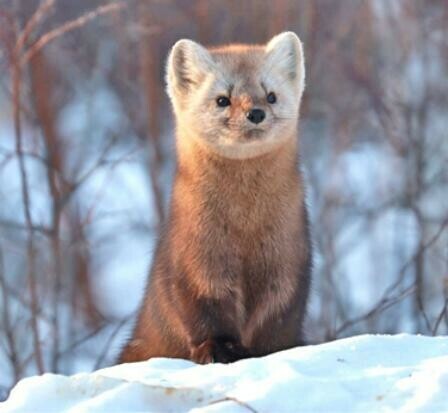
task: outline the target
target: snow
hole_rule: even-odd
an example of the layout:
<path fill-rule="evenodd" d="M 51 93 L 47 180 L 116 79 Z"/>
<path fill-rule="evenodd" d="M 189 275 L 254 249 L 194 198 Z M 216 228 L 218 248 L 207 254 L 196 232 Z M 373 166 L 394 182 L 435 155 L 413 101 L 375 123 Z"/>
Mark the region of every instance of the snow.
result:
<path fill-rule="evenodd" d="M 260 358 L 246 359 L 230 365 L 214 364 L 200 366 L 189 361 L 160 358 L 138 363 L 115 366 L 90 373 L 82 373 L 70 377 L 50 374 L 22 379 L 12 391 L 8 400 L 0 405 L 1 413 L 20 412 L 170 412 L 343 412 L 448 412 L 448 336 L 432 337 L 400 334 L 395 336 L 365 335 L 340 340 L 329 343 L 292 349 Z"/>

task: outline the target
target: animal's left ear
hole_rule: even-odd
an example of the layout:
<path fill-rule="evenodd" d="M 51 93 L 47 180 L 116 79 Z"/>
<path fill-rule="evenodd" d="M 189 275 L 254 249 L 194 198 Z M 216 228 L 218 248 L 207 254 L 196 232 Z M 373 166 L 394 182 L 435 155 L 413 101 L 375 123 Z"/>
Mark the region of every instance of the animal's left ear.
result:
<path fill-rule="evenodd" d="M 300 40 L 296 34 L 292 32 L 284 32 L 272 38 L 267 44 L 265 49 L 267 60 L 267 64 L 269 68 L 273 67 L 277 67 L 279 71 L 285 74 L 291 81 L 300 83 L 302 89 L 303 89 L 305 74 L 304 60 L 302 44 Z"/>

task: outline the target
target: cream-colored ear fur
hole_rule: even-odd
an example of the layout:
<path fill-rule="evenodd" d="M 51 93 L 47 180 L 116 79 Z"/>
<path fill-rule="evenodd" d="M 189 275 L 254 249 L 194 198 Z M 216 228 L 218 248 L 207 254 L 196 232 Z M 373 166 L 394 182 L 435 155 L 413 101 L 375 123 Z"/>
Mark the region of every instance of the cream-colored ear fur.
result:
<path fill-rule="evenodd" d="M 178 99 L 188 94 L 191 88 L 199 85 L 206 75 L 208 73 L 213 70 L 214 62 L 209 52 L 201 45 L 191 40 L 183 39 L 175 43 L 168 57 L 166 83 L 167 81 L 167 91 L 171 99 Z"/>
<path fill-rule="evenodd" d="M 267 57 L 267 65 L 269 69 L 276 68 L 281 72 L 282 72 L 293 82 L 299 85 L 301 94 L 304 88 L 305 76 L 304 58 L 302 44 L 300 40 L 296 34 L 292 32 L 284 32 L 272 38 L 267 44 L 265 50 Z"/>

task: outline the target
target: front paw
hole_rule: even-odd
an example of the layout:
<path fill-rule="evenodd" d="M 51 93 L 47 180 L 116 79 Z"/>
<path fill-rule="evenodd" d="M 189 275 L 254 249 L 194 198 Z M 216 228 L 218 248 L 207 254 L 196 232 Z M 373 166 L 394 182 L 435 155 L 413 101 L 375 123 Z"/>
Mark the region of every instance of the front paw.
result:
<path fill-rule="evenodd" d="M 247 348 L 246 348 L 237 340 L 227 337 L 219 337 L 215 339 L 214 356 L 214 361 L 221 363 L 229 363 L 234 362 L 238 360 L 250 357 L 250 354 Z"/>
<path fill-rule="evenodd" d="M 190 358 L 194 361 L 201 364 L 205 364 L 213 362 L 222 363 L 230 363 L 242 359 L 250 357 L 250 353 L 239 341 L 227 336 L 219 336 L 221 337 L 210 338 L 206 340 L 199 345 L 192 348 L 191 351 Z"/>

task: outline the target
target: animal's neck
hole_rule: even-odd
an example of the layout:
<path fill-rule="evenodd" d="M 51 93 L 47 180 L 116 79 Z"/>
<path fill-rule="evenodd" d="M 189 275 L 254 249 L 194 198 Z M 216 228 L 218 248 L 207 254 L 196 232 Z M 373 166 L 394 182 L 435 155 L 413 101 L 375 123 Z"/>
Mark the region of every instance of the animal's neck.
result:
<path fill-rule="evenodd" d="M 290 142 L 271 152 L 256 158 L 240 160 L 223 158 L 198 146 L 192 147 L 190 151 L 179 151 L 177 172 L 175 180 L 171 213 L 174 220 L 179 218 L 182 224 L 194 228 L 208 222 L 215 226 L 225 222 L 228 227 L 244 228 L 245 236 L 253 237 L 263 226 L 265 222 L 285 222 L 286 210 L 294 209 L 300 202 L 302 191 L 300 177 L 297 167 L 297 143 L 292 138 Z"/>
<path fill-rule="evenodd" d="M 278 185 L 284 186 L 292 179 L 297 178 L 297 144 L 296 139 L 292 138 L 282 146 L 266 154 L 247 159 L 230 159 L 217 155 L 196 142 L 192 140 L 178 150 L 178 175 L 184 181 L 197 188 L 205 186 L 209 192 L 215 188 L 219 191 L 226 191 L 227 187 L 233 190 L 246 191 L 262 190 L 265 186 L 269 188 L 269 193 L 273 193 Z"/>

